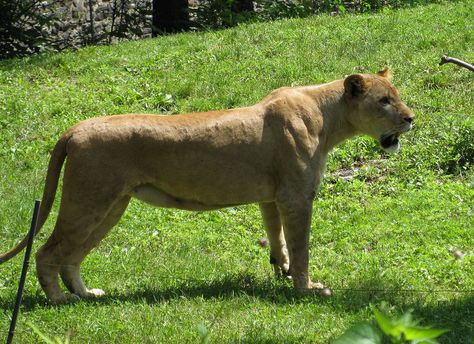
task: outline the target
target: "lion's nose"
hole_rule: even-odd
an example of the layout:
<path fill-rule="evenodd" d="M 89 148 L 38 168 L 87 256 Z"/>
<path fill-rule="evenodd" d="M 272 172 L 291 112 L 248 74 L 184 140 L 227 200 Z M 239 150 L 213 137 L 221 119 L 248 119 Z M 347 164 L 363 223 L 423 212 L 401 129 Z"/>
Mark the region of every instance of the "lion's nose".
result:
<path fill-rule="evenodd" d="M 404 120 L 409 123 L 411 124 L 413 122 L 414 116 L 407 116 L 409 117 L 404 117 Z"/>

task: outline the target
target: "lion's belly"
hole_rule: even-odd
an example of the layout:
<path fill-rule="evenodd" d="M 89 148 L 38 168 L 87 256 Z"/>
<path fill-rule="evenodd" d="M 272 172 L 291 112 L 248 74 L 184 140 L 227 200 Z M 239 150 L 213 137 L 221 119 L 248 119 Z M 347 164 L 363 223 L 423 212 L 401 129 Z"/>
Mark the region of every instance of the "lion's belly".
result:
<path fill-rule="evenodd" d="M 138 195 L 131 195 L 138 198 L 144 194 L 151 196 L 157 206 L 165 206 L 159 204 L 163 198 L 168 207 L 173 207 L 194 210 L 205 210 L 206 206 L 212 209 L 235 205 L 273 200 L 275 192 L 274 180 L 257 162 L 253 165 L 247 162 L 237 162 L 216 156 L 201 162 L 190 158 L 162 166 L 158 165 L 154 173 L 149 176 L 148 182 L 135 189 Z"/>
<path fill-rule="evenodd" d="M 131 196 L 154 206 L 159 207 L 182 209 L 182 210 L 201 211 L 212 210 L 248 203 L 252 202 L 224 203 L 213 204 L 205 203 L 191 199 L 179 198 L 149 184 L 145 184 L 137 187 L 131 192 Z"/>

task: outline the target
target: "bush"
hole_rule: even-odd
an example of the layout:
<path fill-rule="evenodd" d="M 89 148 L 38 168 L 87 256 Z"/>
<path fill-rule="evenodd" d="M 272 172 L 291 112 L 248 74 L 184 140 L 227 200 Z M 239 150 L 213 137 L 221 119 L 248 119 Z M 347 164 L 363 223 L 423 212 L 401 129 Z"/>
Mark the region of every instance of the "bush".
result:
<path fill-rule="evenodd" d="M 190 10 L 197 28 L 222 28 L 231 27 L 243 22 L 250 20 L 256 16 L 251 11 L 242 11 L 238 9 L 239 0 L 201 0 L 196 8 Z"/>
<path fill-rule="evenodd" d="M 474 125 L 470 125 L 465 123 L 458 127 L 453 127 L 450 132 L 446 133 L 443 146 L 444 146 L 446 151 L 444 155 L 441 157 L 439 165 L 440 169 L 445 173 L 450 174 L 461 174 L 470 168 L 474 163 Z"/>
<path fill-rule="evenodd" d="M 406 144 L 402 150 L 398 168 L 400 175 L 414 182 L 423 177 L 427 170 L 434 171 L 436 175 L 443 175 L 460 176 L 469 175 L 471 169 L 474 164 L 474 120 L 467 118 L 460 118 L 462 115 L 456 116 L 443 115 L 446 120 L 445 123 L 432 123 L 432 125 L 420 127 L 415 135 L 417 143 L 416 145 Z"/>
<path fill-rule="evenodd" d="M 110 22 L 107 23 L 107 27 L 102 27 L 93 20 L 94 25 L 85 17 L 80 16 L 76 18 L 64 13 L 65 3 L 61 0 L 42 1 L 38 0 L 13 0 L 13 1 L 0 1 L 0 59 L 29 55 L 46 51 L 58 51 L 68 48 L 73 48 L 87 44 L 111 43 L 114 39 L 131 39 L 143 36 L 151 13 L 150 2 L 146 0 L 112 0 L 110 10 L 105 12 L 105 16 L 110 16 Z M 95 2 L 85 2 L 87 12 L 91 11 L 90 5 L 94 10 L 91 17 L 104 16 L 104 10 L 97 11 Z M 57 34 L 58 28 L 62 34 Z M 70 28 L 62 31 L 63 27 Z"/>
<path fill-rule="evenodd" d="M 440 2 L 441 0 L 357 0 L 350 1 L 340 0 L 258 0 L 254 1 L 254 11 L 240 12 L 235 10 L 235 5 L 240 1 L 236 0 L 201 0 L 193 11 L 195 23 L 199 27 L 214 28 L 234 26 L 239 23 L 250 20 L 273 20 L 282 18 L 303 17 L 322 12 L 347 13 L 347 12 L 356 13 L 373 11 L 377 11 L 383 8 L 394 8 L 407 7 L 424 4 Z"/>
<path fill-rule="evenodd" d="M 40 52 L 48 49 L 52 42 L 48 39 L 47 28 L 51 26 L 56 18 L 51 14 L 47 14 L 44 10 L 46 3 L 38 0 L 14 0 L 10 1 L 0 1 L 0 58 L 8 58 L 16 56 L 22 56 Z"/>
<path fill-rule="evenodd" d="M 143 23 L 147 23 L 147 15 L 151 15 L 151 9 L 148 1 L 140 0 L 114 0 L 111 11 L 111 25 L 109 33 L 109 42 L 115 37 L 122 39 L 128 39 L 143 36 Z"/>

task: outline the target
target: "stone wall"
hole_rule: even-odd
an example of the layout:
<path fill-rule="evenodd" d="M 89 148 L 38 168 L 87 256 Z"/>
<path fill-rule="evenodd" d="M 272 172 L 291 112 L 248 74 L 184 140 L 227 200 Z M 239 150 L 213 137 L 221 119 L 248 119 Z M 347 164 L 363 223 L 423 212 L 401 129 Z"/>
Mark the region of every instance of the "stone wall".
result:
<path fill-rule="evenodd" d="M 61 50 L 66 48 L 77 47 L 87 44 L 105 44 L 124 39 L 135 39 L 151 37 L 152 29 L 152 0 L 47 0 L 42 2 L 45 14 L 52 14 L 55 18 L 51 26 L 42 28 L 42 34 L 51 41 L 54 48 Z"/>

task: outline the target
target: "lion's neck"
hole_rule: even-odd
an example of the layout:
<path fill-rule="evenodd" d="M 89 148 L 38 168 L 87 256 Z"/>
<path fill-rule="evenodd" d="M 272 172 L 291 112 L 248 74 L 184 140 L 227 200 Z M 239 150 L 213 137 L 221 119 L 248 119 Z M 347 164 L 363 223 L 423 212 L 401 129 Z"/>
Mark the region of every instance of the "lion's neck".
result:
<path fill-rule="evenodd" d="M 335 146 L 341 143 L 345 140 L 355 135 L 356 131 L 352 124 L 347 120 L 350 114 L 350 110 L 347 103 L 344 98 L 344 91 L 343 80 L 339 80 L 330 83 L 308 88 L 307 92 L 318 103 L 318 110 L 316 115 L 321 117 L 322 122 L 322 126 L 319 137 L 319 143 L 321 151 L 327 153 Z"/>

